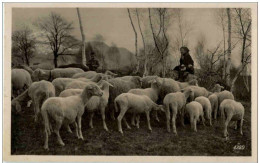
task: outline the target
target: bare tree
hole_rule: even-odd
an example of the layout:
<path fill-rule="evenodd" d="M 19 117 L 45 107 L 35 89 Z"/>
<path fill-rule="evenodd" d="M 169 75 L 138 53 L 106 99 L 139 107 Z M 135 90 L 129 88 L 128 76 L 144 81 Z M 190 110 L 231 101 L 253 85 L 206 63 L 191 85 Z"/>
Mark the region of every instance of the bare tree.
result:
<path fill-rule="evenodd" d="M 74 39 L 73 38 L 70 34 L 73 28 L 72 26 L 72 22 L 69 23 L 58 14 L 52 12 L 49 16 L 44 19 L 40 20 L 37 22 L 37 26 L 41 29 L 46 39 L 47 40 L 42 43 L 48 44 L 51 49 L 53 53 L 54 59 L 54 66 L 57 67 L 57 62 L 58 56 L 63 55 L 65 55 L 65 52 L 69 49 L 79 44 L 77 43 L 79 42 L 72 41 L 70 41 Z"/>
<path fill-rule="evenodd" d="M 80 11 L 79 13 L 79 8 L 77 8 L 77 12 L 79 21 L 80 28 L 82 39 L 82 64 L 85 65 L 86 65 L 86 61 L 85 46 L 85 37 L 82 24 L 81 20 Z"/>
<path fill-rule="evenodd" d="M 251 37 L 251 18 L 250 9 L 246 9 L 238 8 L 240 9 L 235 9 L 236 16 L 235 19 L 235 24 L 237 28 L 237 32 L 236 32 L 240 38 L 241 42 L 242 40 L 241 59 L 241 66 L 240 66 L 238 71 L 235 76 L 232 80 L 231 85 L 231 91 L 234 91 L 234 86 L 235 82 L 240 74 L 244 71 L 247 72 L 247 64 L 249 64 L 251 60 Z M 248 92 L 249 90 L 248 81 L 244 78 L 244 83 L 247 89 Z"/>
<path fill-rule="evenodd" d="M 231 17 L 230 8 L 227 8 L 226 11 L 227 11 L 228 21 L 228 46 L 227 55 L 228 57 L 226 71 L 226 82 L 230 87 L 231 82 L 230 84 L 230 77 L 231 61 Z"/>
<path fill-rule="evenodd" d="M 12 47 L 13 52 L 19 53 L 22 57 L 23 58 L 25 58 L 26 63 L 29 67 L 30 63 L 30 59 L 33 57 L 33 53 L 35 49 L 36 40 L 35 39 L 32 35 L 32 31 L 27 27 L 24 27 L 26 28 L 13 32 L 12 37 L 12 43 L 13 49 Z"/>
<path fill-rule="evenodd" d="M 133 22 L 129 8 L 127 9 L 130 21 L 135 35 L 135 54 L 137 61 L 137 65 L 136 72 L 139 72 L 139 68 L 140 62 L 138 56 L 138 50 L 137 41 L 138 37 L 137 39 L 137 33 L 134 25 Z"/>
<path fill-rule="evenodd" d="M 149 75 L 148 72 L 147 67 L 147 63 L 148 59 L 147 59 L 148 57 L 146 53 L 146 46 L 143 32 L 141 28 L 140 18 L 139 16 L 139 12 L 137 8 L 136 9 L 136 13 L 138 22 L 138 26 L 141 34 L 143 45 L 144 60 L 144 71 L 143 76 L 145 76 Z"/>
<path fill-rule="evenodd" d="M 169 22 L 169 17 L 167 17 L 167 10 L 166 8 L 162 8 L 154 9 L 155 11 L 156 16 L 160 17 L 159 18 L 159 29 L 157 35 L 155 32 L 154 25 L 153 27 L 153 22 L 151 16 L 151 10 L 149 7 L 148 12 L 149 10 L 149 15 L 150 25 L 154 42 L 155 46 L 157 50 L 160 55 L 161 60 L 162 64 L 162 77 L 165 77 L 166 71 L 166 62 L 165 60 L 167 53 L 169 43 L 168 39 L 166 35 L 167 28 L 166 26 L 167 22 L 167 18 Z"/>
<path fill-rule="evenodd" d="M 218 9 L 216 13 L 217 18 L 217 22 L 220 26 L 222 30 L 223 42 L 223 66 L 222 79 L 226 79 L 226 30 L 227 18 L 227 14 L 226 9 L 222 8 L 220 9 Z"/>
<path fill-rule="evenodd" d="M 183 15 L 183 10 L 181 9 L 176 9 L 175 11 L 174 9 L 176 16 L 177 20 L 176 22 L 178 26 L 178 34 L 179 34 L 176 41 L 178 42 L 178 49 L 183 46 L 188 46 L 188 43 L 187 38 L 188 34 L 192 31 L 192 23 L 190 23 L 184 20 Z"/>

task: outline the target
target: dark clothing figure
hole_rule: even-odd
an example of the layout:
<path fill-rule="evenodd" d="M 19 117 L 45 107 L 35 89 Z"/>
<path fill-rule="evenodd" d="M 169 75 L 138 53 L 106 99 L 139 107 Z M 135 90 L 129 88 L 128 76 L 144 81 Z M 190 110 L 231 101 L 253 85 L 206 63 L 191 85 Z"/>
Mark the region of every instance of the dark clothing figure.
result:
<path fill-rule="evenodd" d="M 99 66 L 99 64 L 98 59 L 97 61 L 94 57 L 90 57 L 92 58 L 88 61 L 87 65 L 91 71 L 96 71 Z"/>
<path fill-rule="evenodd" d="M 189 53 L 189 49 L 187 47 L 184 47 L 180 48 L 181 53 L 180 64 L 180 65 L 175 67 L 174 70 L 178 71 L 179 73 L 179 75 L 178 80 L 183 81 L 184 81 L 184 80 L 187 76 L 190 72 L 190 74 L 194 74 L 194 62 L 191 57 Z"/>

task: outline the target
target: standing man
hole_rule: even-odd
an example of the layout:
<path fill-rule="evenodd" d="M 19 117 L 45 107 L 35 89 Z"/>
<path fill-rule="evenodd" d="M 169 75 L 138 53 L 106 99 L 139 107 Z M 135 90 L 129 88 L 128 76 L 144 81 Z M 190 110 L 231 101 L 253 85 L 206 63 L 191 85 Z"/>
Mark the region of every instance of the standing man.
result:
<path fill-rule="evenodd" d="M 88 61 L 87 65 L 91 71 L 96 71 L 99 66 L 99 64 L 98 60 L 95 59 L 94 54 L 96 53 L 92 52 L 91 51 L 90 57 L 91 55 L 91 59 Z"/>
<path fill-rule="evenodd" d="M 184 80 L 188 74 L 189 73 L 194 74 L 194 62 L 189 53 L 189 49 L 186 47 L 181 47 L 180 50 L 181 56 L 180 61 L 180 65 L 175 67 L 174 70 L 178 71 L 178 79 L 176 80 L 184 81 Z"/>

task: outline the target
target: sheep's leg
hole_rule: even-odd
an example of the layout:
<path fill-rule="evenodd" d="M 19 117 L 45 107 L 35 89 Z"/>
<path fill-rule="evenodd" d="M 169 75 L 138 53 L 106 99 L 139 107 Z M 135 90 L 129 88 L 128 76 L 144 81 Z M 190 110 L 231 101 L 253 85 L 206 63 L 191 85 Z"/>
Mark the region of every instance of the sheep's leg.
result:
<path fill-rule="evenodd" d="M 125 124 L 128 129 L 131 129 L 130 125 L 128 124 L 125 117 L 123 117 L 123 120 Z"/>
<path fill-rule="evenodd" d="M 199 118 L 194 118 L 193 125 L 194 123 L 194 131 L 197 132 L 197 119 Z"/>
<path fill-rule="evenodd" d="M 185 111 L 184 105 L 181 109 L 181 123 L 183 127 L 185 126 L 184 121 L 184 109 Z"/>
<path fill-rule="evenodd" d="M 39 101 L 36 99 L 34 99 L 35 103 L 34 102 L 35 106 L 34 105 L 35 109 L 35 119 L 34 119 L 36 123 L 38 119 L 39 109 Z"/>
<path fill-rule="evenodd" d="M 134 112 L 131 119 L 131 125 L 135 126 L 135 124 L 136 114 Z"/>
<path fill-rule="evenodd" d="M 150 123 L 150 114 L 149 113 L 151 112 L 147 111 L 144 113 L 146 113 L 147 121 L 149 131 L 153 131 L 152 130 Z"/>
<path fill-rule="evenodd" d="M 217 117 L 217 111 L 218 107 L 216 106 L 214 106 L 214 117 L 215 121 Z"/>
<path fill-rule="evenodd" d="M 227 137 L 228 135 L 228 133 L 227 128 L 230 121 L 232 117 L 229 115 L 228 115 L 224 125 L 224 137 Z"/>
<path fill-rule="evenodd" d="M 67 130 L 67 132 L 72 133 L 71 129 L 69 125 L 69 124 L 65 126 Z"/>
<path fill-rule="evenodd" d="M 122 127 L 122 126 L 121 122 L 127 110 L 126 108 L 121 108 L 121 110 L 119 116 L 117 117 L 118 123 L 118 129 L 121 134 L 123 134 Z"/>
<path fill-rule="evenodd" d="M 114 120 L 115 120 L 115 112 L 114 114 L 115 110 L 113 109 L 111 109 L 110 114 L 111 119 Z"/>
<path fill-rule="evenodd" d="M 211 127 L 212 125 L 212 117 L 210 112 L 209 114 L 209 121 Z"/>
<path fill-rule="evenodd" d="M 174 113 L 173 112 L 172 121 L 173 132 L 176 136 L 177 135 L 176 126 L 176 116 L 178 116 Z"/>
<path fill-rule="evenodd" d="M 79 135 L 80 139 L 84 140 L 82 133 L 81 126 L 81 116 L 78 116 L 77 119 L 78 121 L 78 125 L 77 123 L 78 127 Z"/>
<path fill-rule="evenodd" d="M 203 115 L 201 115 L 202 123 L 204 127 L 205 125 L 205 119 Z"/>
<path fill-rule="evenodd" d="M 136 118 L 137 121 L 136 126 L 138 128 L 139 128 L 140 118 L 140 114 L 138 114 Z"/>
<path fill-rule="evenodd" d="M 192 117 L 191 115 L 190 118 L 191 129 L 193 129 L 194 119 L 193 115 Z"/>
<path fill-rule="evenodd" d="M 243 116 L 240 121 L 240 134 L 243 135 L 242 129 L 243 123 Z"/>
<path fill-rule="evenodd" d="M 92 128 L 93 128 L 93 120 L 94 112 L 90 112 L 90 116 L 89 127 Z"/>
<path fill-rule="evenodd" d="M 74 124 L 76 132 L 76 135 L 78 139 L 80 138 L 79 135 L 78 126 L 76 122 L 76 121 L 72 124 Z"/>
<path fill-rule="evenodd" d="M 49 149 L 48 146 L 48 136 L 49 136 L 47 128 L 45 126 L 45 133 L 44 131 L 45 135 L 45 138 L 44 149 L 48 150 Z"/>
<path fill-rule="evenodd" d="M 106 124 L 105 119 L 105 107 L 102 107 L 101 109 L 101 113 L 103 124 L 103 128 L 107 131 L 109 131 Z"/>
<path fill-rule="evenodd" d="M 56 120 L 56 123 L 54 128 L 54 132 L 57 136 L 58 143 L 62 146 L 64 146 L 65 145 L 60 136 L 59 130 L 60 130 L 62 124 L 62 120 Z"/>
<path fill-rule="evenodd" d="M 155 117 L 156 121 L 160 122 L 159 118 L 158 117 L 158 113 L 156 109 L 155 111 Z"/>
<path fill-rule="evenodd" d="M 170 112 L 169 107 L 167 104 L 166 107 L 165 112 L 167 124 L 167 131 L 170 132 Z"/>

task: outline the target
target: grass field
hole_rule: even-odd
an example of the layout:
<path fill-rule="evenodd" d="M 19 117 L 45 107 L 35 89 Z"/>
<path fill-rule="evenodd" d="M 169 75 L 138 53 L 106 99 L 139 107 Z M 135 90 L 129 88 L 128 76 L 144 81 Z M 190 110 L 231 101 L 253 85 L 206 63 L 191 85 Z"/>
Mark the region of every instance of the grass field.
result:
<path fill-rule="evenodd" d="M 82 129 L 85 140 L 78 140 L 74 134 L 68 133 L 62 128 L 60 134 L 66 146 L 62 147 L 57 144 L 56 134 L 52 134 L 49 138 L 49 151 L 45 151 L 43 148 L 44 139 L 43 132 L 43 126 L 39 124 L 35 124 L 33 120 L 33 115 L 32 108 L 29 109 L 25 107 L 23 115 L 12 115 L 11 138 L 11 154 L 16 155 L 101 155 L 150 155 L 173 156 L 251 156 L 251 104 L 243 102 L 245 109 L 245 113 L 243 129 L 244 135 L 240 135 L 238 130 L 234 130 L 232 126 L 228 129 L 230 136 L 227 140 L 223 137 L 222 127 L 220 125 L 220 121 L 213 121 L 213 127 L 197 124 L 198 133 L 192 132 L 188 121 L 184 127 L 181 127 L 181 125 L 177 124 L 178 137 L 173 135 L 174 134 L 166 132 L 165 114 L 160 115 L 160 123 L 156 122 L 152 116 L 151 125 L 153 130 L 151 134 L 148 130 L 145 115 L 141 116 L 140 129 L 137 129 L 133 126 L 131 130 L 126 129 L 126 126 L 123 124 L 124 137 L 117 130 L 117 122 L 109 119 L 106 120 L 110 132 L 106 132 L 103 128 L 102 124 L 101 115 L 96 114 L 93 120 L 94 129 L 89 129 L 88 124 L 89 120 L 86 113 L 83 116 Z M 234 146 L 239 144 L 245 147 L 243 150 L 234 150 Z M 130 122 L 129 116 L 127 117 L 129 124 Z M 74 133 L 74 128 L 71 129 Z"/>

